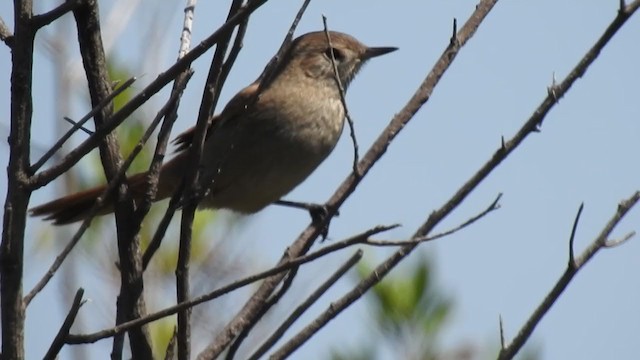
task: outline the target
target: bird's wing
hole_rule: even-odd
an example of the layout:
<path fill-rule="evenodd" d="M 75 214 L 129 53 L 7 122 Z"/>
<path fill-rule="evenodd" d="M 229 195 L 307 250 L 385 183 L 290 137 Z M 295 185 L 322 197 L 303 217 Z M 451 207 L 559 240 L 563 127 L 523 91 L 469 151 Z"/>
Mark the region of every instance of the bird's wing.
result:
<path fill-rule="evenodd" d="M 230 100 L 224 109 L 221 114 L 213 116 L 208 120 L 206 131 L 205 139 L 208 139 L 214 130 L 220 126 L 233 126 L 233 119 L 236 119 L 238 113 L 244 110 L 246 105 L 252 101 L 258 88 L 258 84 L 257 82 L 250 85 L 239 92 Z M 176 147 L 176 152 L 181 152 L 190 148 L 193 142 L 195 135 L 195 127 L 192 127 L 177 136 L 172 142 Z"/>

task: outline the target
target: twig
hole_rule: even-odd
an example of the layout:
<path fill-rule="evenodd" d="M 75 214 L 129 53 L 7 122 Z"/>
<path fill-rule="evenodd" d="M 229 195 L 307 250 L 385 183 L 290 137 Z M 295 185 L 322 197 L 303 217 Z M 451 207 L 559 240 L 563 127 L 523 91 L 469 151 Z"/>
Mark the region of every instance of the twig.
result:
<path fill-rule="evenodd" d="M 82 129 L 84 124 L 105 107 L 109 105 L 113 99 L 131 86 L 137 79 L 136 77 L 131 77 L 104 99 L 88 113 L 77 122 L 73 123 L 73 127 L 66 132 L 40 159 L 30 167 L 30 172 L 34 173 L 40 169 L 64 144 L 77 130 Z M 89 135 L 93 135 L 94 133 L 90 131 Z"/>
<path fill-rule="evenodd" d="M 273 79 L 273 76 L 281 65 L 285 55 L 291 46 L 292 38 L 296 28 L 308 5 L 311 0 L 304 0 L 291 25 L 287 34 L 275 56 L 269 62 L 261 74 L 258 79 L 258 88 L 253 98 L 248 101 L 249 106 L 257 101 L 264 88 L 267 88 Z M 245 328 L 238 332 L 247 334 L 260 317 L 273 303 L 265 299 L 266 300 L 256 305 L 260 308 L 256 310 L 256 315 L 252 320 L 247 322 Z M 215 338 L 198 356 L 199 359 L 210 358 L 214 358 L 219 356 L 221 352 L 217 345 Z M 293 276 L 295 276 L 295 269 L 289 275 L 289 282 L 293 280 Z M 288 287 L 282 287 L 280 293 L 281 296 Z M 232 339 L 234 337 L 227 337 L 227 345 Z M 228 326 L 222 332 L 229 331 Z"/>
<path fill-rule="evenodd" d="M 9 48 L 13 48 L 13 36 L 11 32 L 2 18 L 0 16 L 0 40 L 4 42 Z"/>
<path fill-rule="evenodd" d="M 613 216 L 594 240 L 574 262 L 569 264 L 565 271 L 547 295 L 534 311 L 511 342 L 507 346 L 502 348 L 498 355 L 498 360 L 512 359 L 518 352 L 530 336 L 543 317 L 549 310 L 565 290 L 573 278 L 600 249 L 607 248 L 607 240 L 611 233 L 632 207 L 637 204 L 640 199 L 640 191 L 636 191 L 631 197 L 621 202 Z"/>
<path fill-rule="evenodd" d="M 193 141 L 189 149 L 188 165 L 185 176 L 185 186 L 182 199 L 186 200 L 182 211 L 178 257 L 176 268 L 176 281 L 177 303 L 188 301 L 190 297 L 189 274 L 189 263 L 191 251 L 192 230 L 194 214 L 198 204 L 196 200 L 205 195 L 208 189 L 201 186 L 203 182 L 200 178 L 200 167 L 210 116 L 214 111 L 224 82 L 222 78 L 222 69 L 232 34 L 230 28 L 218 43 L 211 63 L 202 98 L 194 133 Z M 177 356 L 179 360 L 190 360 L 190 321 L 191 309 L 188 308 L 178 312 L 177 317 Z M 233 0 L 227 18 L 227 22 L 237 14 L 244 0 Z M 205 184 L 210 183 L 204 179 Z"/>
<path fill-rule="evenodd" d="M 177 117 L 177 112 L 180 99 L 180 95 L 174 104 L 167 112 L 163 123 L 158 135 L 158 140 L 152 161 L 149 167 L 146 178 L 146 190 L 137 212 L 138 221 L 142 221 L 142 218 L 147 214 L 156 195 L 158 187 L 159 176 L 169 140 L 171 131 Z M 182 185 L 179 185 L 171 198 L 170 203 L 152 239 L 144 253 L 142 258 L 143 262 L 143 269 L 145 271 L 152 257 L 160 246 L 168 227 L 177 207 L 177 203 L 182 192 Z M 183 25 L 183 29 L 180 39 L 180 45 L 178 55 L 178 60 L 184 57 L 189 50 L 190 45 L 196 0 L 187 0 Z M 193 74 L 192 68 L 188 68 L 178 75 L 173 85 L 172 94 L 178 92 L 182 92 L 180 84 Z"/>
<path fill-rule="evenodd" d="M 499 323 L 500 341 L 500 348 L 501 350 L 505 348 L 505 344 L 504 327 L 502 316 L 500 314 L 499 319 Z"/>
<path fill-rule="evenodd" d="M 30 292 L 23 298 L 26 307 L 35 296 L 47 285 L 49 281 L 55 274 L 66 258 L 76 245 L 90 225 L 92 220 L 97 214 L 104 204 L 104 200 L 112 193 L 116 186 L 124 178 L 129 167 L 157 126 L 157 119 L 155 119 L 129 155 L 120 168 L 118 174 L 107 185 L 105 189 L 88 212 L 87 218 L 83 222 L 70 241 L 64 248 L 56 258 L 48 270 Z M 179 94 L 173 94 L 163 109 L 167 107 L 178 98 Z M 187 85 L 184 82 L 183 87 Z"/>
<path fill-rule="evenodd" d="M 345 90 L 341 81 L 340 78 L 334 52 L 330 50 L 330 58 L 332 65 L 334 76 L 339 92 L 341 101 L 350 130 L 350 136 L 352 140 L 354 154 L 353 163 L 353 170 L 354 176 L 359 177 L 360 175 L 358 170 L 359 156 L 359 149 L 356 137 L 354 122 L 350 115 L 347 105 L 345 95 Z M 324 28 L 324 32 L 326 37 L 329 48 L 332 49 L 333 47 L 327 24 L 327 19 L 325 15 L 322 15 L 322 19 Z"/>
<path fill-rule="evenodd" d="M 33 23 L 37 29 L 41 28 L 48 25 L 56 20 L 62 16 L 72 11 L 79 6 L 80 2 L 79 0 L 65 0 L 64 2 L 55 8 L 47 12 L 33 17 Z"/>
<path fill-rule="evenodd" d="M 218 43 L 226 32 L 239 23 L 247 16 L 264 4 L 268 0 L 255 0 L 242 7 L 238 13 L 207 38 L 195 47 L 182 58 L 161 74 L 145 88 L 114 114 L 110 118 L 100 129 L 96 129 L 95 134 L 84 141 L 72 151 L 59 163 L 31 177 L 28 182 L 31 189 L 36 189 L 48 184 L 51 180 L 56 178 L 74 165 L 85 155 L 98 145 L 101 139 L 107 134 L 111 132 L 152 96 L 173 80 L 194 61 L 214 45 Z"/>
<path fill-rule="evenodd" d="M 497 0 L 482 0 L 476 7 L 475 11 L 459 33 L 457 46 L 449 45 L 426 78 L 404 108 L 396 114 L 389 124 L 360 161 L 358 168 L 361 176 L 357 177 L 352 173 L 346 178 L 326 204 L 327 216 L 321 221 L 310 224 L 298 238 L 289 247 L 281 259 L 280 264 L 285 263 L 292 258 L 299 257 L 306 253 L 340 206 L 355 190 L 359 183 L 386 151 L 391 143 L 415 114 L 429 98 L 439 80 L 452 62 L 460 49 L 471 37 Z M 216 337 L 209 346 L 206 351 L 207 358 L 214 358 L 224 351 L 233 339 L 252 319 L 258 312 L 262 305 L 285 277 L 282 273 L 265 280 L 244 306 Z"/>
<path fill-rule="evenodd" d="M 192 299 L 186 302 L 175 305 L 138 319 L 123 323 L 112 328 L 90 334 L 76 335 L 69 335 L 67 343 L 71 344 L 92 343 L 115 335 L 168 316 L 186 308 L 190 308 L 219 297 L 252 283 L 267 278 L 276 274 L 286 272 L 298 266 L 312 261 L 328 253 L 318 251 L 318 252 L 292 259 L 275 267 L 230 283 L 208 293 Z M 361 237 L 370 236 L 392 228 L 380 226 L 353 237 Z"/>
<path fill-rule="evenodd" d="M 317 289 L 291 313 L 291 314 L 253 354 L 248 358 L 252 360 L 256 360 L 263 356 L 284 334 L 299 317 L 312 305 L 351 268 L 361 260 L 363 251 L 359 249 L 341 266 Z"/>
<path fill-rule="evenodd" d="M 425 236 L 443 219 L 464 200 L 469 193 L 473 190 L 530 134 L 535 132 L 548 112 L 569 89 L 574 82 L 584 73 L 616 31 L 621 27 L 631 14 L 627 11 L 619 13 L 614 20 L 594 46 L 563 81 L 556 87 L 554 96 L 549 95 L 534 112 L 513 138 L 500 147 L 490 159 L 440 208 L 432 213 L 422 226 L 416 232 L 414 237 Z M 355 287 L 336 302 L 318 318 L 319 322 L 316 326 L 321 327 L 357 300 L 381 279 L 403 259 L 415 249 L 416 244 L 408 244 L 397 251 L 379 265 Z M 469 20 L 458 33 L 455 41 L 451 41 L 449 47 L 435 66 L 435 70 L 447 65 L 467 39 L 475 30 L 496 1 L 482 0 Z M 625 8 L 635 11 L 640 4 L 638 0 Z M 408 119 L 405 111 L 401 111 L 394 119 Z M 434 81 L 428 77 L 426 83 Z M 362 160 L 367 161 L 368 153 Z M 414 97 L 415 101 L 419 99 L 428 99 Z"/>
<path fill-rule="evenodd" d="M 259 77 L 259 83 L 255 98 L 252 102 L 256 100 L 264 89 L 270 84 L 276 71 L 281 65 L 285 55 L 289 49 L 296 29 L 300 20 L 304 14 L 311 0 L 304 0 L 293 21 L 279 49 L 269 62 Z"/>
<path fill-rule="evenodd" d="M 63 323 L 43 359 L 48 359 L 55 360 L 65 343 L 65 339 L 69 334 L 70 329 L 74 322 L 78 312 L 81 306 L 86 302 L 81 300 L 84 293 L 84 289 L 80 288 L 76 293 L 71 307 Z"/>
<path fill-rule="evenodd" d="M 578 210 L 573 224 L 571 233 L 569 241 L 569 259 L 568 266 L 571 267 L 575 267 L 574 250 L 574 241 L 578 223 L 582 212 L 584 207 L 584 203 L 581 203 Z"/>

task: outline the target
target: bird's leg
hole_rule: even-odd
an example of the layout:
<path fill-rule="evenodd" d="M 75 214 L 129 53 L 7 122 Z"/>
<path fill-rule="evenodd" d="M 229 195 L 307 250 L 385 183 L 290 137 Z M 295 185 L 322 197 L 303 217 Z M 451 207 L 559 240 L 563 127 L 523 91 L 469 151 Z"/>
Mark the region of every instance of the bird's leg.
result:
<path fill-rule="evenodd" d="M 324 205 L 312 203 L 290 201 L 286 200 L 278 200 L 273 204 L 284 206 L 306 210 L 308 211 L 314 224 L 320 224 L 324 221 L 328 214 L 328 208 Z M 329 222 L 321 230 L 322 241 L 326 240 L 328 235 L 329 227 Z M 336 216 L 340 215 L 336 211 Z"/>

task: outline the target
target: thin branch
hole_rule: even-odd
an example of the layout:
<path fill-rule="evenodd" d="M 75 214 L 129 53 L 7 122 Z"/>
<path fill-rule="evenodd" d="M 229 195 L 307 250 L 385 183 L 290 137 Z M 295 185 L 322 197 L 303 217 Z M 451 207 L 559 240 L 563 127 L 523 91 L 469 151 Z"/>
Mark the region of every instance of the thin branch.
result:
<path fill-rule="evenodd" d="M 631 13 L 626 11 L 619 14 L 592 48 L 564 80 L 554 88 L 553 97 L 550 93 L 513 138 L 500 147 L 488 161 L 440 208 L 432 213 L 425 222 L 416 232 L 414 237 L 425 236 L 443 219 L 457 207 L 480 183 L 484 179 L 530 134 L 536 132 L 538 128 L 550 110 L 579 77 L 583 75 L 606 44 L 629 17 Z M 418 244 L 409 244 L 401 248 L 380 264 L 354 288 L 338 300 L 311 325 L 320 328 L 357 300 L 373 286 L 377 283 L 403 259 L 415 249 Z M 434 69 L 438 69 L 442 66 L 446 68 L 459 49 L 479 25 L 482 20 L 488 13 L 496 1 L 482 0 L 469 20 L 451 41 L 449 47 Z M 411 115 L 401 111 L 394 119 L 404 119 L 403 123 L 409 119 Z M 635 11 L 640 4 L 640 0 L 636 0 L 633 4 L 626 7 L 626 9 Z M 429 98 L 413 98 L 421 102 L 414 107 L 417 111 L 420 104 Z M 367 161 L 368 154 L 362 159 Z M 579 267 L 580 260 L 575 260 Z M 426 83 L 430 82 L 428 77 Z"/>
<path fill-rule="evenodd" d="M 498 360 L 512 359 L 518 352 L 530 336 L 543 317 L 549 310 L 568 286 L 573 278 L 600 249 L 607 248 L 607 240 L 611 233 L 633 206 L 637 204 L 640 200 L 640 191 L 636 191 L 631 197 L 621 202 L 618 207 L 616 212 L 595 239 L 573 263 L 568 265 L 565 271 L 547 295 L 534 311 L 511 342 L 507 346 L 502 348 L 498 355 Z"/>
<path fill-rule="evenodd" d="M 43 359 L 49 359 L 53 360 L 56 359 L 60 351 L 64 345 L 66 337 L 69 335 L 69 332 L 77 316 L 80 307 L 86 302 L 82 300 L 84 292 L 84 289 L 80 288 L 76 293 L 70 309 L 63 323 Z"/>
<path fill-rule="evenodd" d="M 230 19 L 217 30 L 182 58 L 161 74 L 144 89 L 135 96 L 109 119 L 100 129 L 96 129 L 95 134 L 83 142 L 72 151 L 59 163 L 29 178 L 29 186 L 35 189 L 42 187 L 66 171 L 74 165 L 89 152 L 94 149 L 105 135 L 111 132 L 151 97 L 172 81 L 194 61 L 214 45 L 218 43 L 226 33 L 254 11 L 264 4 L 268 0 L 255 0 L 242 7 L 235 16 Z"/>
<path fill-rule="evenodd" d="M 74 335 L 69 335 L 67 343 L 71 344 L 92 343 L 102 339 L 108 338 L 129 330 L 174 314 L 181 310 L 193 307 L 212 300 L 229 293 L 237 289 L 279 273 L 286 272 L 298 266 L 312 261 L 327 254 L 327 252 L 318 251 L 311 254 L 292 259 L 277 266 L 259 273 L 241 279 L 183 303 L 178 304 L 148 315 L 142 318 L 136 319 L 116 326 L 112 328 L 90 334 Z M 353 237 L 367 237 L 387 230 L 394 227 L 388 227 L 380 226 L 357 235 Z"/>
<path fill-rule="evenodd" d="M 139 222 L 147 214 L 150 209 L 152 201 L 155 199 L 158 188 L 159 176 L 169 140 L 172 128 L 177 118 L 177 112 L 180 100 L 180 95 L 173 106 L 167 110 L 164 121 L 158 135 L 158 139 L 154 155 L 148 170 L 146 180 L 147 185 L 145 193 L 141 201 L 137 214 Z M 143 264 L 143 270 L 146 270 L 149 263 L 152 257 L 159 248 L 172 218 L 178 207 L 177 205 L 183 187 L 180 185 L 172 197 L 169 206 L 158 227 L 142 258 Z M 184 11 L 183 29 L 180 39 L 180 45 L 178 55 L 178 60 L 184 57 L 189 50 L 190 45 L 196 0 L 187 0 L 187 4 Z M 172 95 L 177 92 L 181 93 L 184 88 L 181 84 L 194 73 L 190 67 L 178 75 L 172 89 Z"/>
<path fill-rule="evenodd" d="M 582 212 L 584 207 L 584 203 L 581 203 L 577 212 L 573 225 L 570 237 L 569 244 L 569 267 L 575 267 L 574 248 L 574 241 L 578 223 Z"/>
<path fill-rule="evenodd" d="M 248 358 L 252 360 L 256 360 L 262 357 L 276 343 L 299 317 L 312 305 L 351 268 L 361 260 L 363 251 L 359 249 L 342 265 L 317 289 L 291 313 L 291 314 L 253 354 Z"/>
<path fill-rule="evenodd" d="M 342 204 L 354 191 L 363 178 L 383 155 L 391 143 L 416 113 L 429 98 L 439 80 L 455 58 L 461 47 L 471 38 L 475 31 L 491 9 L 497 0 L 482 0 L 476 7 L 475 11 L 465 25 L 460 31 L 455 46 L 449 44 L 436 64 L 404 108 L 396 114 L 389 124 L 360 161 L 358 166 L 361 176 L 357 177 L 352 173 L 346 178 L 326 204 L 327 216 L 321 221 L 310 224 L 298 238 L 289 247 L 281 259 L 279 264 L 286 263 L 289 259 L 299 257 L 306 253 Z M 265 280 L 244 306 L 211 343 L 206 351 L 206 358 L 214 358 L 220 355 L 228 345 L 246 325 L 250 324 L 262 305 L 278 286 L 284 278 L 284 274 L 279 274 Z"/>
<path fill-rule="evenodd" d="M 73 127 L 66 132 L 43 156 L 30 167 L 30 171 L 32 174 L 39 170 L 57 151 L 61 149 L 64 144 L 77 130 L 82 129 L 84 124 L 91 119 L 96 114 L 107 106 L 110 105 L 113 99 L 131 86 L 137 79 L 136 77 L 131 77 L 120 86 L 112 92 L 90 111 L 77 122 L 73 124 Z M 93 132 L 88 134 L 93 136 Z"/>
<path fill-rule="evenodd" d="M 503 320 L 501 315 L 499 315 L 499 324 L 500 342 L 500 348 L 501 350 L 505 348 L 506 345 L 504 333 L 504 327 Z"/>
<path fill-rule="evenodd" d="M 347 105 L 345 95 L 345 90 L 340 78 L 334 52 L 330 51 L 330 58 L 332 65 L 335 81 L 339 91 L 341 103 L 350 129 L 350 136 L 352 140 L 354 155 L 352 168 L 353 172 L 356 177 L 360 176 L 358 169 L 359 157 L 359 149 L 355 132 L 355 127 L 354 122 L 350 115 Z M 327 41 L 328 46 L 331 50 L 333 47 L 327 24 L 327 19 L 325 15 L 322 15 L 322 19 L 324 28 L 324 31 Z"/>
<path fill-rule="evenodd" d="M 291 24 L 287 33 L 278 51 L 271 59 L 259 77 L 259 84 L 254 100 L 249 102 L 250 103 L 256 100 L 262 92 L 271 82 L 277 70 L 282 64 L 285 55 L 289 49 L 296 29 L 310 2 L 310 0 L 304 0 L 294 19 Z"/>
<path fill-rule="evenodd" d="M 70 241 L 63 249 L 43 276 L 34 287 L 23 299 L 26 307 L 31 301 L 48 283 L 55 274 L 66 258 L 77 244 L 90 225 L 93 219 L 98 213 L 103 206 L 106 198 L 113 192 L 115 188 L 122 180 L 125 176 L 127 170 L 141 150 L 151 134 L 157 126 L 157 122 L 155 118 L 151 126 L 147 130 L 142 138 L 141 138 L 120 168 L 118 174 L 108 184 L 89 211 L 86 219 L 82 223 Z M 179 95 L 174 93 L 163 108 L 169 107 L 172 102 L 175 102 Z"/>
<path fill-rule="evenodd" d="M 36 28 L 38 29 L 48 25 L 68 13 L 71 12 L 79 6 L 80 2 L 79 0 L 65 0 L 64 2 L 52 10 L 47 12 L 33 17 L 33 22 Z"/>
<path fill-rule="evenodd" d="M 631 231 L 621 238 L 616 240 L 617 239 L 613 239 L 607 240 L 605 242 L 604 247 L 609 248 L 611 248 L 619 246 L 626 242 L 636 235 L 636 231 Z"/>
<path fill-rule="evenodd" d="M 63 119 L 64 120 L 69 123 L 73 126 L 77 126 L 78 124 L 79 123 L 70 118 L 66 116 L 64 116 Z M 92 135 L 94 132 L 84 127 L 80 126 L 79 129 L 80 130 L 84 132 L 84 133 L 88 135 Z"/>
<path fill-rule="evenodd" d="M 2 18 L 0 16 L 0 40 L 4 42 L 9 48 L 13 48 L 13 36 L 10 30 Z"/>

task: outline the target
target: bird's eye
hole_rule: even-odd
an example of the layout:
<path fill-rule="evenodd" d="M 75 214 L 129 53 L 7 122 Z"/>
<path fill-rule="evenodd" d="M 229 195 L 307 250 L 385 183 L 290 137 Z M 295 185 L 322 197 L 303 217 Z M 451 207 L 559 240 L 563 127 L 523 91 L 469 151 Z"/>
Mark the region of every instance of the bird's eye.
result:
<path fill-rule="evenodd" d="M 345 56 L 343 52 L 343 51 L 340 50 L 332 47 L 327 49 L 326 48 L 325 55 L 328 59 L 332 59 L 332 54 L 336 62 L 340 62 L 344 60 Z"/>

